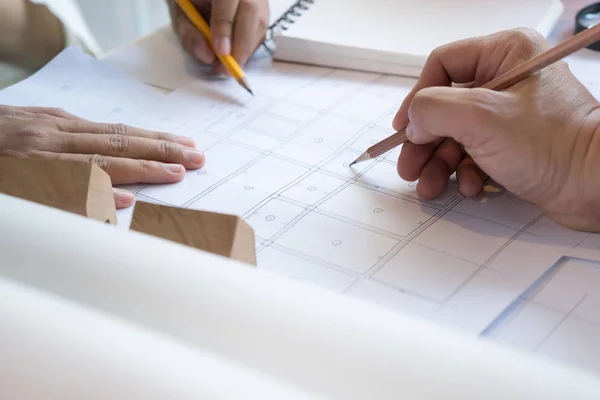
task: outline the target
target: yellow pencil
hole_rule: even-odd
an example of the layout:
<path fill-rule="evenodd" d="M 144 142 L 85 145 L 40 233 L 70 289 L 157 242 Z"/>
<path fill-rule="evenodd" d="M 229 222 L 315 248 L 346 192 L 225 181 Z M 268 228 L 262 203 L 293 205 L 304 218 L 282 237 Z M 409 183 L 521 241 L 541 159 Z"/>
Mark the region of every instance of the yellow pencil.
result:
<path fill-rule="evenodd" d="M 176 0 L 176 1 L 193 24 L 206 38 L 209 42 L 214 52 L 214 46 L 209 25 L 207 23 L 201 15 L 189 0 Z M 222 56 L 217 54 L 215 50 L 215 53 L 221 62 L 232 76 L 236 79 L 236 81 L 252 95 L 254 95 L 245 77 L 245 74 L 239 65 L 231 55 Z"/>

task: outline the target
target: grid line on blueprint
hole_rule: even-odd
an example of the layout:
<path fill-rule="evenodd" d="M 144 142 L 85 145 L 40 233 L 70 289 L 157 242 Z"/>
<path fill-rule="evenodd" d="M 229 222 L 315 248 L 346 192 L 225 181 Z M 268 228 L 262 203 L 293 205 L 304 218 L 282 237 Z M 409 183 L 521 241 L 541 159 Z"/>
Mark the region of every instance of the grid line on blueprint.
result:
<path fill-rule="evenodd" d="M 249 99 L 233 80 L 203 79 L 164 96 L 129 77 L 108 71 L 99 61 L 68 51 L 25 82 L 2 91 L 3 104 L 57 106 L 81 117 L 102 122 L 116 122 L 193 137 L 200 150 L 207 152 L 207 164 L 199 171 L 187 171 L 184 181 L 168 185 L 130 185 L 138 199 L 172 206 L 202 209 L 240 215 L 255 229 L 259 268 L 374 302 L 393 311 L 412 313 L 486 338 L 496 340 L 600 373 L 600 313 L 600 235 L 569 230 L 549 220 L 535 207 L 506 192 L 481 194 L 471 198 L 461 196 L 454 181 L 438 199 L 425 201 L 418 196 L 414 184 L 400 180 L 395 168 L 399 148 L 373 161 L 348 168 L 348 163 L 370 146 L 390 134 L 393 114 L 416 80 L 288 63 L 252 62 L 246 70 L 260 94 Z M 128 210 L 118 210 L 119 225 L 127 220 Z M 597 90 L 592 79 L 585 85 Z M 82 94 L 93 103 L 81 102 Z M 578 69 L 589 70 L 587 63 Z"/>
<path fill-rule="evenodd" d="M 336 152 L 316 165 L 312 166 L 284 156 L 279 155 L 270 151 L 264 151 L 255 159 L 252 162 L 245 165 L 228 176 L 219 183 L 225 182 L 235 176 L 239 174 L 249 167 L 259 162 L 266 157 L 271 157 L 278 158 L 290 163 L 299 164 L 305 167 L 313 169 L 312 171 L 308 171 L 303 175 L 297 178 L 297 180 L 302 180 L 316 170 L 320 170 L 321 166 L 325 165 L 345 150 L 344 146 L 342 149 Z M 298 128 L 286 139 L 281 141 L 280 145 L 284 144 L 290 141 L 307 126 L 308 126 L 320 117 L 325 114 L 327 110 L 323 110 L 314 118 Z M 193 198 L 183 205 L 184 208 L 188 206 L 218 186 L 214 185 Z M 365 126 L 346 142 L 346 144 L 362 134 L 366 126 Z M 228 135 L 222 139 L 225 140 L 242 128 L 238 128 L 231 131 Z M 285 186 L 270 194 L 272 196 L 285 190 L 288 186 Z M 361 174 L 357 174 L 355 178 L 361 177 Z M 244 147 L 252 147 L 242 144 L 240 145 Z M 288 185 L 293 185 L 294 181 L 288 183 Z M 210 147 L 206 150 L 210 151 Z M 211 146 L 214 147 L 216 143 Z M 248 121 L 251 122 L 252 118 Z M 254 117 L 255 119 L 258 115 Z"/>
<path fill-rule="evenodd" d="M 391 119 L 415 81 L 405 78 L 305 66 L 294 66 L 282 72 L 254 71 L 253 79 L 266 91 L 251 99 L 240 101 L 239 88 L 222 82 L 208 83 L 208 90 L 200 85 L 175 91 L 172 95 L 200 101 L 208 91 L 218 106 L 211 104 L 210 109 L 216 115 L 210 123 L 189 119 L 179 126 L 179 134 L 194 132 L 199 141 L 206 140 L 207 165 L 188 181 L 169 186 L 153 185 L 137 191 L 139 197 L 177 206 L 240 215 L 255 229 L 258 267 L 296 279 L 300 279 L 381 304 L 394 310 L 413 312 L 478 334 L 505 309 L 533 278 L 499 268 L 498 264 L 522 251 L 522 247 L 535 246 L 533 228 L 543 217 L 538 209 L 506 193 L 486 193 L 474 198 L 466 198 L 459 193 L 457 181 L 450 180 L 445 192 L 437 199 L 425 201 L 417 193 L 415 183 L 402 181 L 395 170 L 400 148 L 350 169 L 349 164 L 367 147 L 391 134 Z M 220 103 L 214 94 L 222 92 L 229 97 Z"/>
<path fill-rule="evenodd" d="M 551 266 L 532 284 L 523 291 L 520 296 L 482 332 L 482 336 L 548 357 L 573 366 L 586 369 L 593 373 L 600 373 L 600 365 L 596 362 L 600 353 L 600 348 L 597 344 L 597 338 L 600 331 L 600 318 L 597 312 L 600 301 L 600 261 L 568 256 L 564 256 Z"/>
<path fill-rule="evenodd" d="M 507 247 L 516 240 L 519 236 L 525 232 L 527 228 L 531 226 L 543 216 L 540 215 L 535 219 L 513 235 L 507 242 L 503 245 L 489 258 L 481 265 L 478 265 L 476 270 L 460 285 L 458 286 L 450 296 L 451 296 L 457 293 L 466 285 L 474 279 L 474 278 L 482 269 L 487 268 L 491 261 L 492 261 Z"/>
<path fill-rule="evenodd" d="M 539 351 L 542 347 L 552 336 L 568 319 L 568 318 L 572 316 L 573 312 L 585 301 L 588 295 L 586 293 L 564 316 L 560 321 L 544 338 L 537 346 L 534 350 Z"/>

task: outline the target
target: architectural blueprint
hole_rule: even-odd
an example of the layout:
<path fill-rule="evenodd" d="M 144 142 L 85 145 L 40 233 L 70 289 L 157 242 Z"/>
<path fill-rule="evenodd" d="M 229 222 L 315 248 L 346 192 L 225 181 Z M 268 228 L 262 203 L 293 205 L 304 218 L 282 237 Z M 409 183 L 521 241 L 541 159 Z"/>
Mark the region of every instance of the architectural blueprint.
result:
<path fill-rule="evenodd" d="M 434 201 L 424 201 L 416 194 L 415 183 L 402 181 L 395 170 L 400 148 L 372 161 L 349 167 L 349 163 L 372 144 L 392 133 L 391 119 L 414 83 L 413 79 L 272 62 L 266 57 L 254 59 L 246 72 L 257 96 L 250 97 L 232 80 L 207 76 L 166 95 L 124 77 L 102 72 L 114 82 L 112 86 L 93 83 L 88 65 L 86 72 L 72 73 L 73 65 L 90 63 L 100 70 L 104 68 L 71 51 L 60 56 L 73 59 L 70 73 L 61 73 L 61 59 L 55 60 L 52 85 L 35 83 L 45 81 L 43 73 L 0 94 L 0 104 L 47 105 L 64 84 L 75 90 L 63 91 L 58 106 L 96 121 L 119 122 L 194 137 L 197 147 L 206 152 L 206 165 L 200 170 L 188 171 L 184 180 L 176 184 L 128 186 L 140 201 L 240 215 L 256 230 L 258 268 L 374 302 L 392 310 L 409 313 L 495 340 L 570 362 L 600 372 L 600 346 L 594 340 L 600 330 L 600 320 L 594 313 L 600 303 L 600 235 L 570 231 L 550 221 L 534 206 L 500 190 L 485 192 L 475 198 L 464 198 L 451 180 L 445 193 Z M 127 229 L 131 208 L 118 213 L 120 226 Z M 84 92 L 90 101 L 81 107 Z"/>

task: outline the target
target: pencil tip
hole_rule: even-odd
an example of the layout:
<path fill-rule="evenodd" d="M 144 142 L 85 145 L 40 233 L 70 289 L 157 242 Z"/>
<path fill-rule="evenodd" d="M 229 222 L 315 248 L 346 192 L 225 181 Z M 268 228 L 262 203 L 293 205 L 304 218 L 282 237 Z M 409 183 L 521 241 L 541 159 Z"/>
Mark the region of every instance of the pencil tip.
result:
<path fill-rule="evenodd" d="M 247 81 L 244 77 L 241 77 L 238 81 L 239 84 L 245 89 L 253 96 L 254 96 L 254 94 L 249 85 Z"/>
<path fill-rule="evenodd" d="M 361 154 L 358 158 L 351 163 L 350 162 L 349 167 L 366 160 L 370 159 L 370 155 L 368 152 L 364 152 L 366 153 Z"/>

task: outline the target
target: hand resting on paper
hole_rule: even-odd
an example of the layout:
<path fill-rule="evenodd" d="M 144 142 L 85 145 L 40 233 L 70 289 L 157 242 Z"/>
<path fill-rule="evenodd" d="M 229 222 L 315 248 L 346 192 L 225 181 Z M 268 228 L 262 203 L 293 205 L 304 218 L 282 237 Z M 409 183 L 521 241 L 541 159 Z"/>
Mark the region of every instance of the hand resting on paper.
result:
<path fill-rule="evenodd" d="M 485 180 L 489 177 L 517 196 L 539 206 L 550 218 L 567 227 L 580 230 L 600 231 L 600 104 L 572 74 L 565 62 L 559 62 L 501 92 L 476 88 L 549 48 L 547 42 L 534 30 L 515 30 L 451 43 L 437 49 L 431 54 L 417 83 L 401 106 L 392 124 L 397 131 L 407 125 L 408 142 L 403 146 L 398 162 L 398 173 L 405 181 L 419 180 L 417 191 L 425 199 L 435 198 L 444 190 L 452 173 L 456 172 L 461 192 L 469 197 L 481 191 Z"/>
<path fill-rule="evenodd" d="M 269 7 L 268 0 L 192 0 L 192 2 L 211 27 L 211 32 L 216 51 L 221 55 L 229 54 L 241 65 L 245 64 L 263 41 L 268 28 L 269 16 Z M 219 61 L 208 42 L 198 29 L 194 27 L 175 0 L 167 0 L 173 28 L 187 54 L 205 64 L 212 64 L 214 73 L 227 74 L 227 71 Z"/>
<path fill-rule="evenodd" d="M 60 109 L 29 107 L 0 106 L 0 156 L 12 156 L 67 160 L 96 163 L 106 171 L 115 185 L 139 183 L 174 183 L 183 179 L 186 169 L 197 169 L 202 167 L 205 159 L 203 154 L 195 149 L 194 143 L 191 139 L 160 132 L 153 132 L 119 124 L 94 123 L 74 116 Z M 130 192 L 115 188 L 114 192 L 116 208 L 130 207 L 134 199 Z"/>

